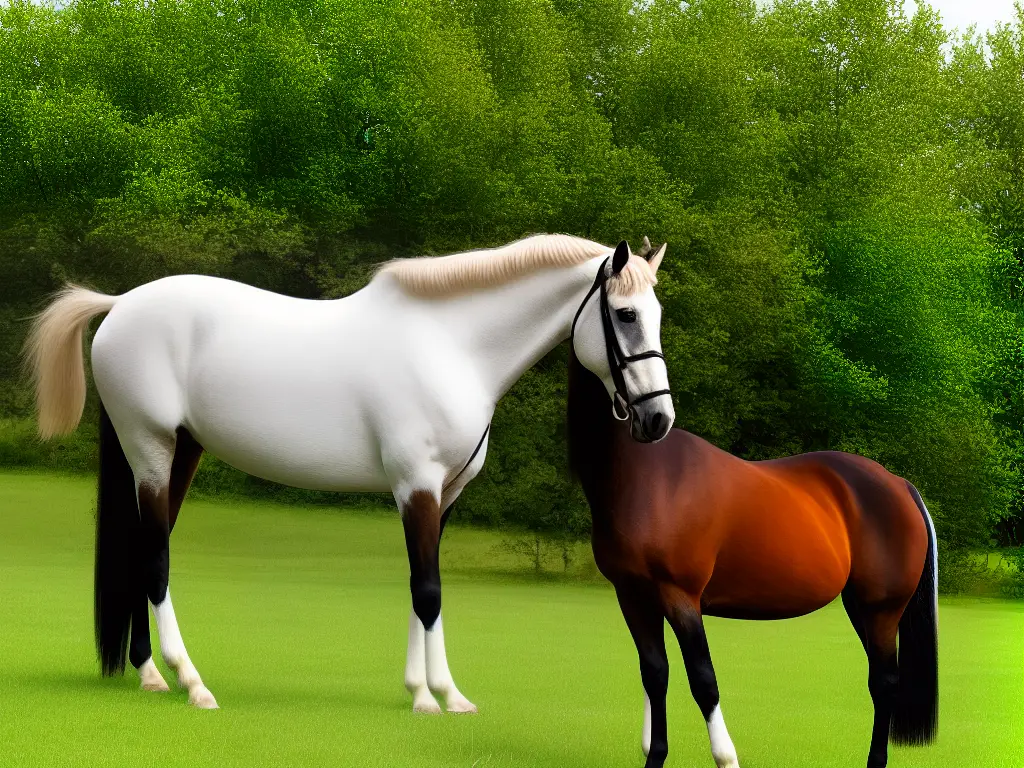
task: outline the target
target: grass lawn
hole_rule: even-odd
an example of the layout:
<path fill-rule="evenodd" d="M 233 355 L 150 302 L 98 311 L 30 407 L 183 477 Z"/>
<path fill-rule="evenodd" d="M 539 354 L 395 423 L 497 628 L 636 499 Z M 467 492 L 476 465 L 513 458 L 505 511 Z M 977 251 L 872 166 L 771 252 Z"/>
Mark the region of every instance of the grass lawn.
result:
<path fill-rule="evenodd" d="M 217 502 L 187 502 L 173 537 L 171 587 L 186 646 L 222 709 L 210 712 L 192 710 L 184 693 L 155 694 L 138 691 L 136 677 L 100 680 L 92 640 L 93 485 L 87 480 L 35 474 L 0 474 L 0 765 L 181 766 L 640 766 L 641 691 L 635 652 L 609 587 L 584 581 L 540 580 L 510 572 L 490 533 L 451 525 L 441 548 L 449 661 L 461 690 L 481 708 L 479 716 L 414 716 L 402 683 L 409 600 L 407 566 L 398 514 Z M 708 621 L 708 634 L 723 697 L 723 709 L 744 768 L 859 767 L 865 764 L 871 719 L 866 660 L 839 604 L 808 617 L 785 622 Z M 1024 767 L 1024 604 L 959 598 L 941 601 L 941 706 L 939 742 L 927 749 L 893 750 L 890 766 Z M 670 766 L 713 766 L 702 720 L 691 698 L 677 647 L 671 653 Z"/>

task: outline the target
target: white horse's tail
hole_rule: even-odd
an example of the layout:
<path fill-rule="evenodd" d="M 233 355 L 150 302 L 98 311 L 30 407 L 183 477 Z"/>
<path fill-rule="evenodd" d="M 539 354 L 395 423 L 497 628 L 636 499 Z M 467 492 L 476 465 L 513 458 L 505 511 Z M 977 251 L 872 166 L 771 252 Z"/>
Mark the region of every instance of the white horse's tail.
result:
<path fill-rule="evenodd" d="M 61 291 L 44 311 L 35 317 L 25 345 L 25 355 L 35 386 L 39 433 L 43 440 L 73 432 L 82 418 L 86 396 L 86 386 L 83 353 L 83 333 L 91 319 L 110 310 L 119 297 L 109 296 L 70 284 Z"/>

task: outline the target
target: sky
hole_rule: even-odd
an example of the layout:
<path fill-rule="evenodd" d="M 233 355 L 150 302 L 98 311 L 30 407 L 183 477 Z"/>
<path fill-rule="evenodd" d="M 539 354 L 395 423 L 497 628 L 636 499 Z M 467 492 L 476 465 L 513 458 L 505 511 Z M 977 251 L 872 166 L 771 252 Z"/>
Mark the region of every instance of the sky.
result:
<path fill-rule="evenodd" d="M 999 22 L 1009 22 L 1014 16 L 1014 0 L 930 0 L 929 4 L 939 12 L 947 28 L 956 27 L 963 31 L 971 24 L 976 24 L 978 33 L 990 30 Z M 904 0 L 907 13 L 912 13 L 916 8 L 916 0 Z"/>

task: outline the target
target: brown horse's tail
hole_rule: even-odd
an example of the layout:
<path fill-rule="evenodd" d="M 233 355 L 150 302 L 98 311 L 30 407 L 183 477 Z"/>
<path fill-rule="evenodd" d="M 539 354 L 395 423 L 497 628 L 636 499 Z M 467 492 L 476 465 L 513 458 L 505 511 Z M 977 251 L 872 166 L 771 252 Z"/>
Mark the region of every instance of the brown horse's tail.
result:
<path fill-rule="evenodd" d="M 938 722 L 938 636 L 937 613 L 937 542 L 931 518 L 917 489 L 908 482 L 909 489 L 926 523 L 928 538 L 928 547 L 924 568 L 917 588 L 902 616 L 899 626 L 898 659 L 899 678 L 897 696 L 891 723 L 891 739 L 894 744 L 921 745 L 933 741 L 936 735 Z"/>

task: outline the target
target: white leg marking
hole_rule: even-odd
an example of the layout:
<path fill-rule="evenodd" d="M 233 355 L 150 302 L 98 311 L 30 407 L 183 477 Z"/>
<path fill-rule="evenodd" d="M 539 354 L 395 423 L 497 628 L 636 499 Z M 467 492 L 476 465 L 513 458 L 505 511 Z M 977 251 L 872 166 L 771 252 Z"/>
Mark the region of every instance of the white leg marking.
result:
<path fill-rule="evenodd" d="M 426 667 L 427 683 L 430 691 L 445 698 L 447 710 L 453 713 L 477 713 L 477 708 L 460 693 L 454 682 L 447 663 L 445 649 L 441 616 L 439 616 L 433 627 L 425 632 Z"/>
<path fill-rule="evenodd" d="M 646 758 L 649 754 L 651 743 L 652 720 L 651 705 L 648 694 L 644 692 L 644 716 L 641 745 L 643 753 Z"/>
<path fill-rule="evenodd" d="M 712 754 L 719 768 L 740 768 L 735 748 L 728 732 L 720 707 L 717 704 L 707 722 Z"/>
<path fill-rule="evenodd" d="M 196 669 L 189 658 L 182 639 L 174 613 L 169 590 L 161 604 L 152 606 L 160 641 L 161 653 L 167 664 L 177 672 L 179 686 L 188 689 L 190 703 L 199 708 L 206 709 L 217 709 L 218 705 L 212 694 L 204 685 Z"/>
<path fill-rule="evenodd" d="M 407 660 L 405 671 L 405 685 L 407 690 L 413 694 L 413 711 L 418 713 L 441 714 L 441 708 L 431 693 L 427 685 L 425 631 L 422 623 L 412 610 L 410 614 Z"/>
<path fill-rule="evenodd" d="M 153 661 L 152 656 L 139 667 L 138 671 L 141 683 L 141 688 L 146 691 L 163 692 L 169 691 L 169 687 Z"/>

